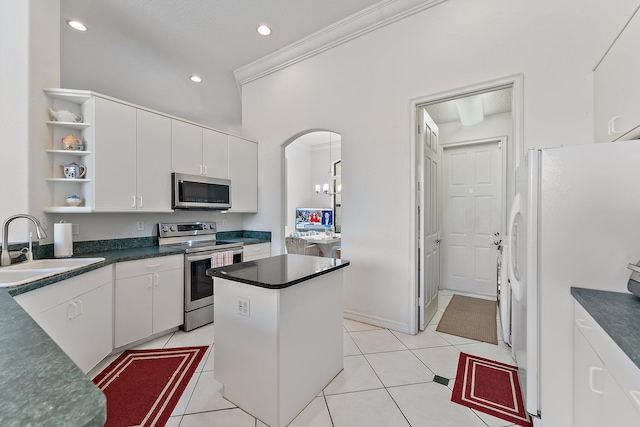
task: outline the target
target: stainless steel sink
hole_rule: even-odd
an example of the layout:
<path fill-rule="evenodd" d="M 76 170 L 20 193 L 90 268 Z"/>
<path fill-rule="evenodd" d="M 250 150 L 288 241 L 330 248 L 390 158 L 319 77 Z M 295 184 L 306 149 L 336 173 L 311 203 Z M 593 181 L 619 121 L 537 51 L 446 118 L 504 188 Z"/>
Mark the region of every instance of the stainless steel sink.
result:
<path fill-rule="evenodd" d="M 67 258 L 63 259 L 44 259 L 24 262 L 0 268 L 0 288 L 5 287 L 13 287 L 22 285 L 66 272 L 81 268 L 105 260 L 105 258 Z"/>

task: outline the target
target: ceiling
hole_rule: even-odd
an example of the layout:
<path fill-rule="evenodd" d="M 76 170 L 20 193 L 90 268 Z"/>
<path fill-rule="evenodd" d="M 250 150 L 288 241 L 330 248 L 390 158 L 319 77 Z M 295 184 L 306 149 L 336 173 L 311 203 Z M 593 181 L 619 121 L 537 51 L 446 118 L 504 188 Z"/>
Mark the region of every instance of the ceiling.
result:
<path fill-rule="evenodd" d="M 512 88 L 507 88 L 481 94 L 484 116 L 488 116 L 512 111 Z M 455 104 L 455 99 L 426 106 L 425 108 L 435 123 L 439 124 L 451 122 L 459 122 L 459 118 L 458 111 Z"/>
<path fill-rule="evenodd" d="M 232 132 L 241 130 L 241 101 L 233 74 L 234 70 L 269 54 L 376 3 L 381 0 L 190 0 L 186 1 L 166 0 L 61 0 L 61 86 L 66 88 L 87 89 L 210 126 Z M 70 18 L 83 22 L 90 29 L 85 33 L 76 32 L 65 24 Z M 258 36 L 256 26 L 267 23 L 274 31 L 270 37 Z M 197 85 L 187 79 L 195 73 L 204 80 Z"/>

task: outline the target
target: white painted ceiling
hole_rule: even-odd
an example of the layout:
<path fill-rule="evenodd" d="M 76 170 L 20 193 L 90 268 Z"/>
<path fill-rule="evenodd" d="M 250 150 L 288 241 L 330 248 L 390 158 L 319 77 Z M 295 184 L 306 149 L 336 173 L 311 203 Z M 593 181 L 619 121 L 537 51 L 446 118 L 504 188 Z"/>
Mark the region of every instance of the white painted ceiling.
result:
<path fill-rule="evenodd" d="M 481 94 L 483 105 L 484 116 L 509 112 L 512 110 L 512 88 L 507 88 Z M 425 108 L 436 124 L 440 124 L 450 122 L 459 122 L 459 115 L 455 104 L 455 100 L 451 100 L 426 106 Z"/>
<path fill-rule="evenodd" d="M 234 70 L 305 37 L 376 3 L 381 0 L 183 0 L 61 0 L 61 86 L 65 88 L 87 89 L 227 131 L 239 132 L 241 128 L 241 101 L 233 74 Z M 80 20 L 90 29 L 85 33 L 76 32 L 65 24 L 70 19 Z M 254 29 L 262 23 L 269 25 L 274 32 L 268 37 L 259 36 Z M 192 73 L 201 76 L 204 82 L 195 85 L 187 79 Z"/>

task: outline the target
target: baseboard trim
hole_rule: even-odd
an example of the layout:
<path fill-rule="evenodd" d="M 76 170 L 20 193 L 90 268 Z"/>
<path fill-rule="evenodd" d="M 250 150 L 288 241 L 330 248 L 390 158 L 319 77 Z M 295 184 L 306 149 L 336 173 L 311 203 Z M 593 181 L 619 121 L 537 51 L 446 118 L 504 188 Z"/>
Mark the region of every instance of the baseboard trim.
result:
<path fill-rule="evenodd" d="M 344 310 L 344 318 L 376 326 L 378 327 L 390 329 L 395 331 L 404 333 L 411 334 L 410 329 L 408 324 L 395 321 L 363 313 L 356 312 L 351 310 Z"/>

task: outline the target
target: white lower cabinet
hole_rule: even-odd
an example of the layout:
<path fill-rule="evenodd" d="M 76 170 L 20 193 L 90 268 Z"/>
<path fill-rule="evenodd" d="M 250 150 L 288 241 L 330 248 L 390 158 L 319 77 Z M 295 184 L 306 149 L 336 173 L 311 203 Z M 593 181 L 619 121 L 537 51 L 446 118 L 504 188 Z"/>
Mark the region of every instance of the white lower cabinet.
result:
<path fill-rule="evenodd" d="M 14 298 L 32 317 L 39 325 L 85 373 L 97 365 L 112 349 L 113 326 L 112 285 L 112 268 L 108 266 L 60 282 L 52 285 L 19 295 Z"/>
<path fill-rule="evenodd" d="M 245 245 L 243 247 L 243 262 L 266 258 L 270 257 L 270 242 L 266 242 L 264 243 Z"/>
<path fill-rule="evenodd" d="M 183 324 L 184 310 L 184 261 L 182 255 L 161 257 L 117 263 L 115 269 L 115 314 L 114 349 Z"/>
<path fill-rule="evenodd" d="M 579 304 L 575 302 L 574 348 L 574 427 L 600 427 L 606 425 L 620 427 L 636 427 L 640 425 L 640 388 L 638 382 L 640 371 L 586 311 Z"/>

